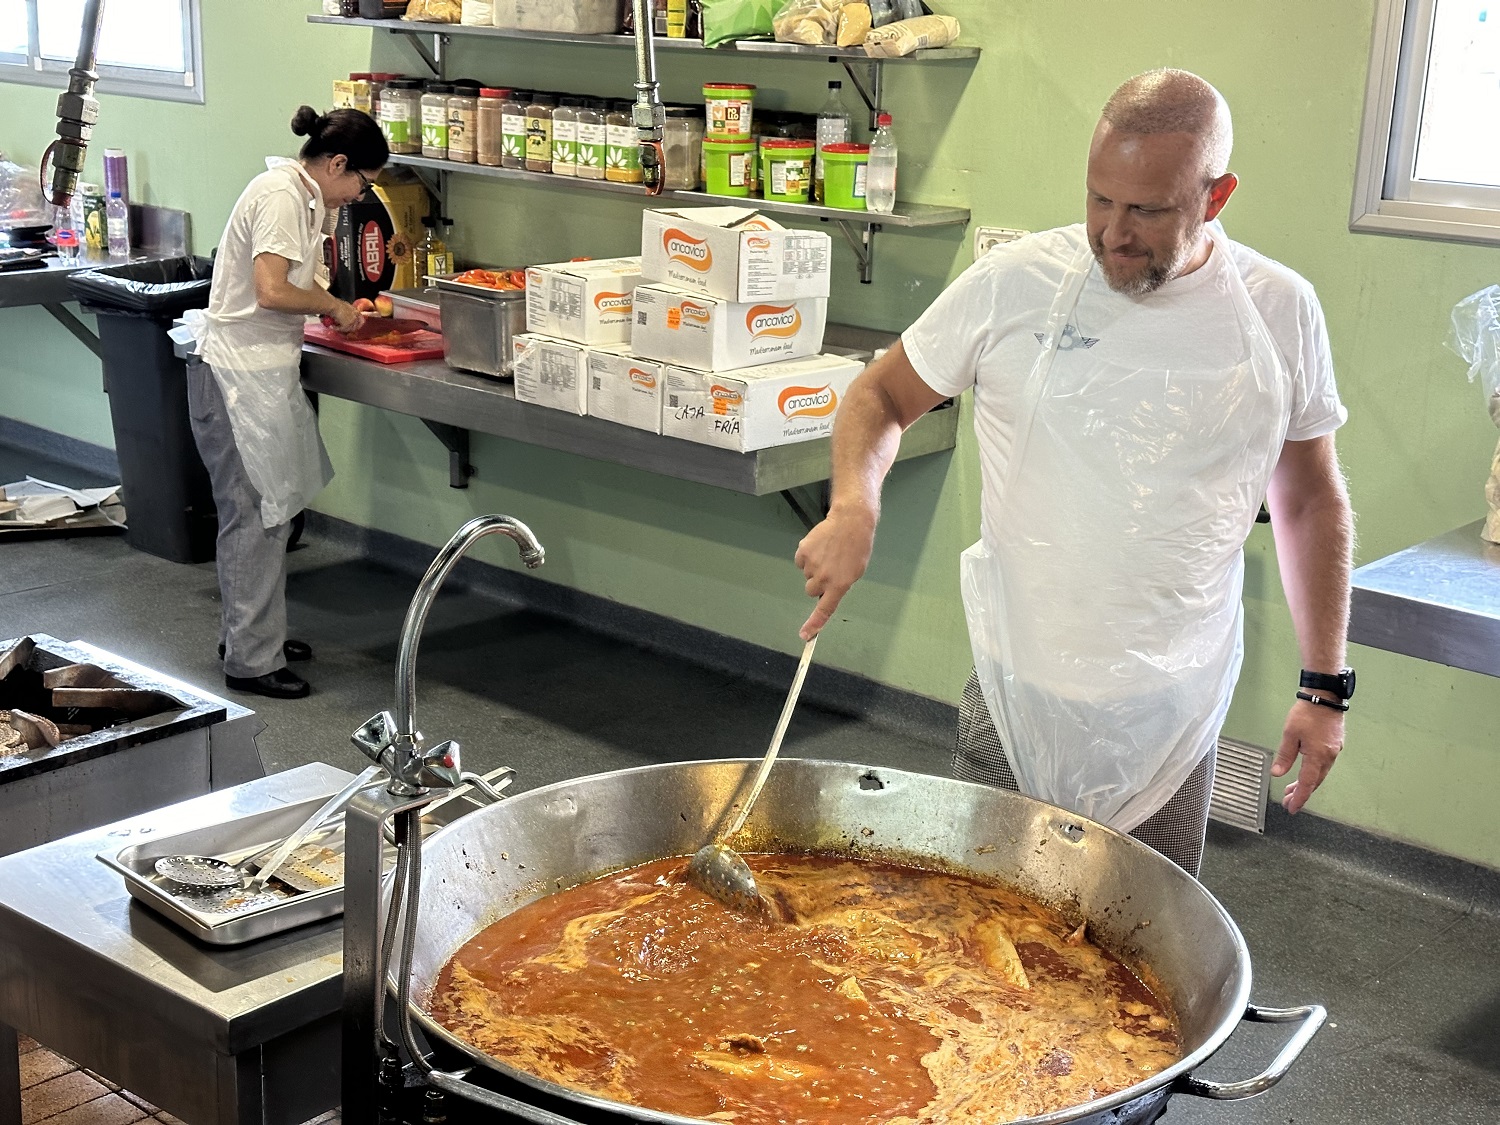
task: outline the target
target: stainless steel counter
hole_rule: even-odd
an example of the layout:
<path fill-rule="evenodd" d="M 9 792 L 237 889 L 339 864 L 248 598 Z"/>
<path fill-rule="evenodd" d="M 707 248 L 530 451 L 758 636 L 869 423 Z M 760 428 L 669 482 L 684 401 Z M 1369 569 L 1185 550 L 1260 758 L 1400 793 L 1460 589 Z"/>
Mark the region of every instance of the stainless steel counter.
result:
<path fill-rule="evenodd" d="M 830 474 L 831 441 L 824 438 L 745 454 L 662 436 L 596 418 L 582 417 L 516 400 L 513 383 L 453 370 L 440 360 L 388 366 L 319 347 L 306 346 L 303 359 L 303 385 L 309 390 L 417 417 L 440 426 L 490 434 L 663 475 L 759 496 L 826 481 Z M 955 447 L 959 410 L 950 406 L 930 412 L 905 432 L 897 460 L 907 460 Z"/>
<path fill-rule="evenodd" d="M 20 1122 L 15 1029 L 195 1125 L 296 1125 L 336 1106 L 339 1092 L 339 1039 L 343 936 L 339 917 L 232 949 L 205 946 L 130 899 L 121 877 L 94 858 L 100 850 L 123 848 L 145 836 L 190 828 L 335 792 L 352 775 L 326 764 L 312 764 L 0 858 L 0 1063 L 0 1123 Z"/>
<path fill-rule="evenodd" d="M 1349 638 L 1352 642 L 1494 676 L 1500 676 L 1500 547 L 1484 542 L 1478 535 L 1484 521 L 1476 522 L 1363 566 L 1354 571 Z"/>

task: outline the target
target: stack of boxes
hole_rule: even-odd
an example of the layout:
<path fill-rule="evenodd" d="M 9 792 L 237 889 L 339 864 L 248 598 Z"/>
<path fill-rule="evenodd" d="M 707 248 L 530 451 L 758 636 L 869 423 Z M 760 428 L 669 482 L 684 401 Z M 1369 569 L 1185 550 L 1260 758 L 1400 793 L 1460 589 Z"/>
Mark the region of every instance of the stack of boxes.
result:
<path fill-rule="evenodd" d="M 743 452 L 827 436 L 847 387 L 863 366 L 854 359 L 822 353 L 832 249 L 826 233 L 785 229 L 754 211 L 725 207 L 644 213 L 642 257 L 537 267 L 528 272 L 528 333 L 516 339 L 516 398 L 675 437 Z"/>

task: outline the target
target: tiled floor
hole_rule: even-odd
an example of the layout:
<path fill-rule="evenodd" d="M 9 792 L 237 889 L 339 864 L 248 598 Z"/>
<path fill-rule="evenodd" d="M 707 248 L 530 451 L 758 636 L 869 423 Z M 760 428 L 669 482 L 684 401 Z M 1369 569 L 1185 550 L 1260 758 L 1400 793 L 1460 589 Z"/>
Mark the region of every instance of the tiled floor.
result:
<path fill-rule="evenodd" d="M 1500 875 L 1362 835 L 1311 815 L 1277 815 L 1261 837 L 1213 825 L 1201 877 L 1242 929 L 1254 963 L 1253 999 L 1261 1005 L 1325 1004 L 1330 1021 L 1283 1081 L 1263 1096 L 1233 1105 L 1174 1096 L 1165 1119 L 1170 1125 L 1496 1125 L 1500 1118 Z M 658 761 L 760 754 L 780 708 L 783 690 L 613 639 L 457 589 L 435 602 L 421 649 L 419 712 L 428 735 L 462 740 L 466 766 L 481 772 L 505 763 L 517 768 L 516 792 L 571 777 Z M 180 566 L 134 552 L 117 537 L 0 544 L 0 638 L 31 631 L 87 640 L 216 692 L 224 691 L 214 646 L 218 607 L 212 566 Z M 391 704 L 395 639 L 416 579 L 314 536 L 290 559 L 289 602 L 294 634 L 314 644 L 318 658 L 303 668 L 315 687 L 310 699 L 286 702 L 244 698 L 269 725 L 258 744 L 271 771 L 321 759 L 351 770 L 362 764 L 347 737 L 366 717 Z M 785 754 L 947 774 L 948 747 L 804 703 L 788 731 Z M 26 1125 L 73 1121 L 117 1125 L 173 1120 L 46 1052 L 28 1052 Z M 1287 1028 L 1245 1024 L 1199 1076 L 1220 1081 L 1241 1080 L 1265 1068 L 1287 1037 Z M 91 480 L 0 449 L 0 482 L 28 472 L 78 486 Z"/>
<path fill-rule="evenodd" d="M 186 1125 L 181 1120 L 96 1074 L 82 1068 L 22 1035 L 19 1044 L 22 1093 L 22 1125 L 132 1125 L 150 1120 L 168 1125 Z M 341 1115 L 335 1110 L 316 1119 L 307 1125 L 339 1125 Z"/>

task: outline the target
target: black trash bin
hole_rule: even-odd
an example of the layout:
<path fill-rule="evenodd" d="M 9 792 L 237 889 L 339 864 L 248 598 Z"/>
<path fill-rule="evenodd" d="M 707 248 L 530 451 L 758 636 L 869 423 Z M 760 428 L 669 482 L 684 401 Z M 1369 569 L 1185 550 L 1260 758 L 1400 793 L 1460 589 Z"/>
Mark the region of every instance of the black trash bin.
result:
<path fill-rule="evenodd" d="M 83 271 L 69 276 L 69 286 L 75 299 L 96 316 L 127 518 L 127 542 L 137 549 L 177 562 L 204 562 L 214 558 L 217 521 L 209 478 L 190 430 L 185 363 L 176 357 L 167 331 L 184 310 L 208 306 L 212 264 L 207 258 L 176 258 Z"/>

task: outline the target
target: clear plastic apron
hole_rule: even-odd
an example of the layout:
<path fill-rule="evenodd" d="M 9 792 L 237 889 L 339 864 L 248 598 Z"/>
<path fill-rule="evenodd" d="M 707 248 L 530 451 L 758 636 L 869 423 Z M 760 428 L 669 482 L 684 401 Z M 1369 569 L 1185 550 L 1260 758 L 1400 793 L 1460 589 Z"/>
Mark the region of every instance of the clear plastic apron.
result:
<path fill-rule="evenodd" d="M 247 474 L 260 497 L 260 516 L 264 528 L 279 526 L 303 510 L 334 476 L 318 429 L 315 415 L 300 382 L 302 332 L 300 319 L 289 327 L 279 314 L 258 324 L 255 319 L 201 331 L 202 352 L 222 393 L 235 442 Z M 298 288 L 312 288 L 322 259 L 323 209 L 317 206 L 302 233 L 302 258 L 289 270 L 288 281 Z M 309 181 L 293 161 L 274 161 L 272 166 L 306 185 Z M 253 263 L 218 262 L 217 268 L 253 269 Z"/>
<path fill-rule="evenodd" d="M 1242 659 L 1242 550 L 1285 440 L 1291 385 L 1263 320 L 1250 298 L 1220 225 L 1209 228 L 1227 277 L 1243 343 L 1242 360 L 1227 370 L 1133 369 L 1102 361 L 1075 347 L 1059 362 L 1061 341 L 1094 261 L 1086 241 L 1068 269 L 1049 313 L 1042 352 L 1027 378 L 1017 410 L 1016 436 L 997 505 L 988 509 L 982 539 L 962 554 L 961 582 L 977 674 L 1021 791 L 1129 832 L 1162 806 L 1212 746 L 1224 719 Z"/>

